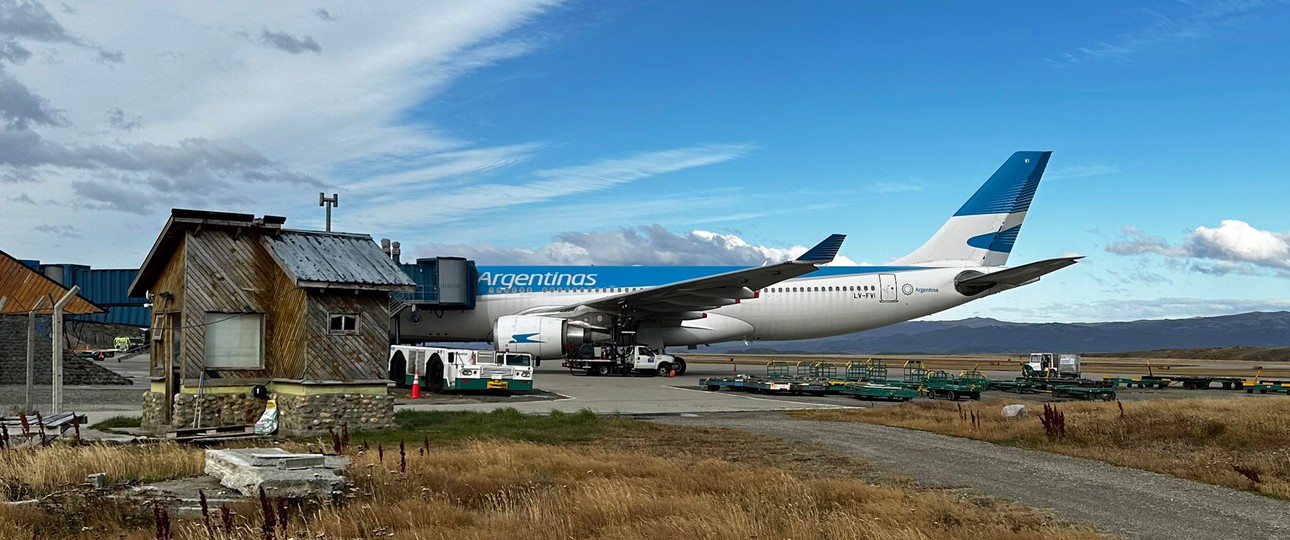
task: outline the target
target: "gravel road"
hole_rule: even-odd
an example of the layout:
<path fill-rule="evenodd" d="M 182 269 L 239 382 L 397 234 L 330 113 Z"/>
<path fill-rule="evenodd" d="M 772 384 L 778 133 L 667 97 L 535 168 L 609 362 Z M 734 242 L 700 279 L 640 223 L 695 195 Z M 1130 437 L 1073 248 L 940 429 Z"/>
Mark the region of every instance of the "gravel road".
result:
<path fill-rule="evenodd" d="M 1105 532 L 1146 539 L 1290 538 L 1290 503 L 1247 493 L 1093 461 L 910 430 L 867 424 L 800 420 L 778 413 L 736 413 L 656 418 L 662 422 L 730 428 L 817 444 L 873 462 L 877 466 L 912 476 L 924 485 L 968 488 L 983 494 L 1012 500 L 1030 507 L 1051 510 L 1057 517 L 1090 525 Z"/>

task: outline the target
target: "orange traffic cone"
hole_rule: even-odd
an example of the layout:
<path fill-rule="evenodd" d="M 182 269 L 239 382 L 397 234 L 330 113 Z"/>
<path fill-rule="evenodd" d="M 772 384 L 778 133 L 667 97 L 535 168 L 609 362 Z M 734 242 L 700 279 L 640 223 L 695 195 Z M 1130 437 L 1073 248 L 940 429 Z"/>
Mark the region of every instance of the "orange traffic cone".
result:
<path fill-rule="evenodd" d="M 414 377 L 413 379 L 410 397 L 412 399 L 420 399 L 420 380 L 418 371 L 414 371 Z"/>

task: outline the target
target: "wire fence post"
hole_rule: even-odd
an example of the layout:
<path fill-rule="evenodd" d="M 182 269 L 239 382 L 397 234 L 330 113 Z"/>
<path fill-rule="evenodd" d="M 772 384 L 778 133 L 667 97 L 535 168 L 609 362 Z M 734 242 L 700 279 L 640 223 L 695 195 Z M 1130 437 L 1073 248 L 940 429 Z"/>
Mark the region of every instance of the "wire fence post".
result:
<path fill-rule="evenodd" d="M 24 408 L 24 414 L 29 414 L 34 411 L 33 404 L 34 370 L 35 348 L 35 339 L 36 319 L 37 313 L 45 304 L 48 298 L 42 295 L 36 302 L 29 312 L 29 317 L 27 333 L 26 378 Z"/>
<path fill-rule="evenodd" d="M 52 407 L 51 414 L 56 414 L 62 412 L 63 396 L 63 357 L 65 352 L 63 330 L 63 307 L 76 296 L 80 289 L 78 285 L 72 287 L 54 306 L 51 324 L 52 328 L 52 374 L 51 378 L 52 388 Z"/>

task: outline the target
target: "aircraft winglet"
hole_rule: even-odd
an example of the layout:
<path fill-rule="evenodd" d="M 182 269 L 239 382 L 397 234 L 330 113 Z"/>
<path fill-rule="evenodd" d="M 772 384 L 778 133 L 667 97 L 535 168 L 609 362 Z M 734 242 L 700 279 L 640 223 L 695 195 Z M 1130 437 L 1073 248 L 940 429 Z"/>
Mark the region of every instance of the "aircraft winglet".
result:
<path fill-rule="evenodd" d="M 816 264 L 825 264 L 833 261 L 840 249 L 846 237 L 844 234 L 833 234 L 793 261 L 797 263 Z"/>

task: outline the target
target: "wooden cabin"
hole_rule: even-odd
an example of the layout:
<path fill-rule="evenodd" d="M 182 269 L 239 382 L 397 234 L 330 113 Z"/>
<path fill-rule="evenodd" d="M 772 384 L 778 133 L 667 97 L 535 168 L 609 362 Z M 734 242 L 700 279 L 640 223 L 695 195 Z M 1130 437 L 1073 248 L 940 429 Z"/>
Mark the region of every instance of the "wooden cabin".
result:
<path fill-rule="evenodd" d="M 380 429 L 392 419 L 392 401 L 385 392 L 390 292 L 415 290 L 414 282 L 388 258 L 369 235 L 285 229 L 283 217 L 174 209 L 130 287 L 130 294 L 151 299 L 151 389 L 145 396 L 143 425 L 156 428 L 252 424 L 266 408 L 266 395 L 274 395 L 284 431 L 309 431 L 347 423 L 351 429 Z"/>

